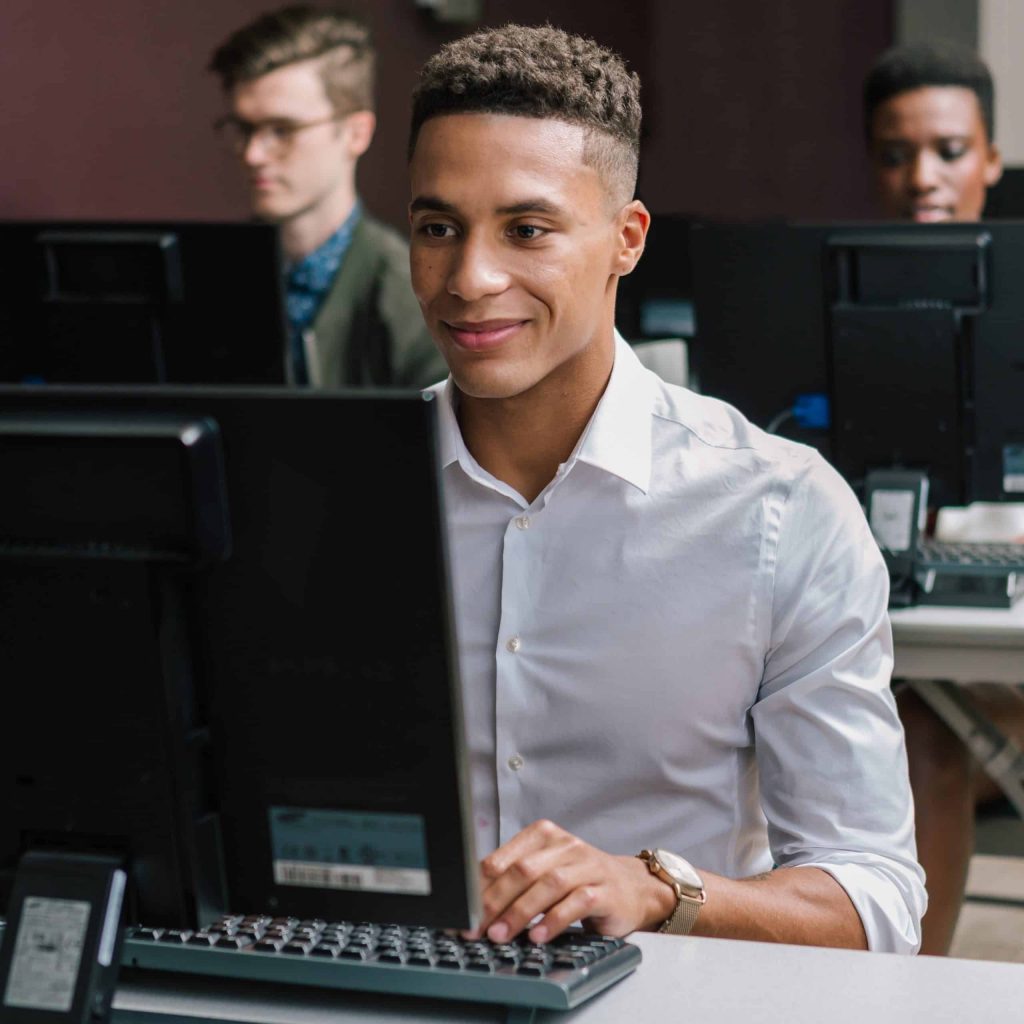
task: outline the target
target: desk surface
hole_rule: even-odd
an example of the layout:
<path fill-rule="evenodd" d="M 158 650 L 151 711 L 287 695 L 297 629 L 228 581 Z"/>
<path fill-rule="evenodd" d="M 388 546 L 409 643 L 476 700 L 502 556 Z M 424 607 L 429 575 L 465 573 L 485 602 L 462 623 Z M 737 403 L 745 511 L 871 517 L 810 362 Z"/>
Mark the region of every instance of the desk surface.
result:
<path fill-rule="evenodd" d="M 642 934 L 632 937 L 645 957 L 636 973 L 574 1011 L 564 1014 L 545 1012 L 537 1016 L 538 1024 L 621 1024 L 650 1017 L 685 1020 L 689 1024 L 821 1024 L 906 1024 L 1018 1019 L 1024 994 L 1024 965 L 807 948 L 746 942 Z M 343 1024 L 347 1022 L 503 1021 L 501 1008 L 297 990 L 274 986 L 207 984 L 172 976 L 157 984 L 145 979 L 132 980 L 119 990 L 113 1024 L 169 1024 L 176 1019 L 280 1024 Z"/>
<path fill-rule="evenodd" d="M 1024 599 L 1008 610 L 920 606 L 892 611 L 890 615 L 896 652 L 895 677 L 922 679 L 937 678 L 966 683 L 984 681 L 1020 684 L 1024 681 Z"/>

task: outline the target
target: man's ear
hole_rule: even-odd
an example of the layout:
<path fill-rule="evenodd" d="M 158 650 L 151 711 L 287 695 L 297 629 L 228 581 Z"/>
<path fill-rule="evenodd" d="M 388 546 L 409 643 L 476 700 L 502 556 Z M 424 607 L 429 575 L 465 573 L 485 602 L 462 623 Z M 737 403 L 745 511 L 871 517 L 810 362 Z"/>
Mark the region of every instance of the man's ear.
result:
<path fill-rule="evenodd" d="M 999 149 L 993 142 L 989 148 L 985 171 L 984 180 L 986 187 L 991 187 L 998 183 L 1002 176 L 1003 170 L 1003 166 L 1001 154 Z"/>
<path fill-rule="evenodd" d="M 344 126 L 349 156 L 354 160 L 362 156 L 369 147 L 372 141 L 376 125 L 376 115 L 370 111 L 357 111 L 345 117 Z"/>
<path fill-rule="evenodd" d="M 642 255 L 648 230 L 651 222 L 651 215 L 642 202 L 638 200 L 633 200 L 621 209 L 617 217 L 618 247 L 613 260 L 613 272 L 620 276 L 625 276 L 632 272 Z"/>

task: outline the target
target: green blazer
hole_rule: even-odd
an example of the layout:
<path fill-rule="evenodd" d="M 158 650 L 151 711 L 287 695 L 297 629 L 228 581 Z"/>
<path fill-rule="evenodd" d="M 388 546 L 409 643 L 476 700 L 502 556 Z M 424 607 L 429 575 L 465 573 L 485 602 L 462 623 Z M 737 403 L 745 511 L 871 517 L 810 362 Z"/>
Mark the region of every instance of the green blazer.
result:
<path fill-rule="evenodd" d="M 323 388 L 356 387 L 425 387 L 447 377 L 448 369 L 428 333 L 411 287 L 407 245 L 397 232 L 364 214 L 358 223 L 340 269 L 312 326 L 303 333 L 311 386 Z"/>

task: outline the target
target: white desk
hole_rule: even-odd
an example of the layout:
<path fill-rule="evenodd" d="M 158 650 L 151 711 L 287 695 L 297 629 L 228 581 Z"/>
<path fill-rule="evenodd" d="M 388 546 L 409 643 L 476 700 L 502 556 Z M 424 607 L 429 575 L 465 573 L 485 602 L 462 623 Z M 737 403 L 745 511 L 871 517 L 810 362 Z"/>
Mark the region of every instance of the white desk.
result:
<path fill-rule="evenodd" d="M 545 1012 L 536 1015 L 536 1024 L 626 1024 L 647 1019 L 681 1021 L 691 1024 L 822 1024 L 907 1024 L 1019 1019 L 1024 998 L 1024 965 L 925 957 L 921 958 L 720 940 L 641 934 L 632 937 L 645 957 L 637 972 L 576 1010 L 565 1014 Z M 501 1008 L 331 993 L 275 986 L 204 984 L 171 976 L 160 985 L 130 983 L 118 991 L 113 1024 L 160 1024 L 233 1021 L 262 1024 L 346 1024 L 357 1021 L 381 1024 L 416 1021 L 480 1022 L 504 1020 Z"/>
<path fill-rule="evenodd" d="M 890 615 L 895 645 L 895 677 L 913 679 L 943 679 L 961 683 L 986 681 L 1019 684 L 1024 682 L 1024 599 L 1010 610 L 932 607 L 921 606 L 892 611 Z"/>
<path fill-rule="evenodd" d="M 919 695 L 962 740 L 1024 817 L 1024 752 L 975 706 L 958 687 L 974 682 L 990 682 L 1017 685 L 1024 683 L 1024 599 L 1011 608 L 1004 610 L 920 606 L 891 612 L 895 651 L 894 678 L 909 679 Z"/>

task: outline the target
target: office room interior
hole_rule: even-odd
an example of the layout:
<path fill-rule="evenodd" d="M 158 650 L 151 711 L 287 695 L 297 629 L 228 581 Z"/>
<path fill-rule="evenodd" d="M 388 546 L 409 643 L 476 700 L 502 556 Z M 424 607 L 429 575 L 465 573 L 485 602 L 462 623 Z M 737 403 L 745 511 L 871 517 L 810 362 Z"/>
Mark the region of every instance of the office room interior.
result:
<path fill-rule="evenodd" d="M 0 840 L 0 1020 L 13 1024 L 353 1020 L 624 1021 L 664 1011 L 706 1021 L 978 1020 L 1018 1011 L 1024 955 L 1024 306 L 1024 5 L 1014 0 L 547 0 L 312 0 L 304 5 L 257 0 L 7 0 L 0 7 L 3 170 L 0 185 L 0 677 L 7 692 Z M 255 68 L 224 44 L 263 15 L 313 19 L 311 11 L 350 14 L 330 45 Z M 275 207 L 276 170 L 254 170 L 253 153 L 287 159 L 346 138 L 349 180 L 320 163 L 339 217 Z M 337 54 L 350 77 L 372 56 L 371 101 L 342 109 L 327 84 Z M 474 100 L 496 46 L 508 47 L 493 90 Z M 374 267 L 374 287 L 355 283 L 355 259 Z"/>

